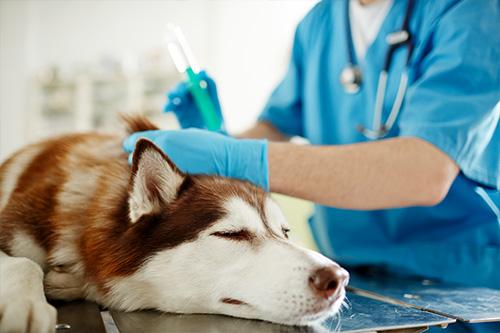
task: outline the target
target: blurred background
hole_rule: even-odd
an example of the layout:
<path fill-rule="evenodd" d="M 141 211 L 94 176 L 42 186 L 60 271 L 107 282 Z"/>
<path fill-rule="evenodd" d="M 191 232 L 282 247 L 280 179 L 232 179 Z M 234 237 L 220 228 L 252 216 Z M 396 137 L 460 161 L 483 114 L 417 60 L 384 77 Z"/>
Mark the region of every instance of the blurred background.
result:
<path fill-rule="evenodd" d="M 285 72 L 288 62 L 294 30 L 298 22 L 317 1 L 313 0 L 266 1 L 248 0 L 229 1 L 103 0 L 66 1 L 62 0 L 0 0 L 0 161 L 25 144 L 47 136 L 70 132 L 96 129 L 110 131 L 119 129 L 117 112 L 141 112 L 150 116 L 164 128 L 174 128 L 178 125 L 172 115 L 162 113 L 166 92 L 183 78 L 177 72 L 165 47 L 164 36 L 166 23 L 173 22 L 181 27 L 201 66 L 216 80 L 226 124 L 231 133 L 238 132 L 252 125 L 270 94 Z M 294 228 L 296 240 L 309 247 L 313 246 L 305 221 L 312 207 L 308 202 L 277 196 Z"/>

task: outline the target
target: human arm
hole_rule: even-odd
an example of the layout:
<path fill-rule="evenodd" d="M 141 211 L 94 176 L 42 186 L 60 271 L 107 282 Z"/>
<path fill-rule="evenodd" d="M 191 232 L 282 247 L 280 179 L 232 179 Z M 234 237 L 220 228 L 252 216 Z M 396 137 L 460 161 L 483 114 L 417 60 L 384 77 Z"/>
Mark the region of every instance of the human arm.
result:
<path fill-rule="evenodd" d="M 206 131 L 193 130 L 139 132 L 126 139 L 124 146 L 127 151 L 133 151 L 135 143 L 141 137 L 147 137 L 164 150 L 183 171 L 193 173 L 213 174 L 250 181 L 271 191 L 310 200 L 322 204 L 347 209 L 376 209 L 437 204 L 444 198 L 458 172 L 458 168 L 449 157 L 427 142 L 414 138 L 397 138 L 367 143 L 333 146 L 307 146 L 248 139 L 241 140 Z"/>
<path fill-rule="evenodd" d="M 399 118 L 398 125 L 400 138 L 353 145 L 331 147 L 330 153 L 311 147 L 292 149 L 285 145 L 281 146 L 282 154 L 273 161 L 273 143 L 269 146 L 270 184 L 273 191 L 290 192 L 290 188 L 282 187 L 303 180 L 288 170 L 279 169 L 282 160 L 292 156 L 296 158 L 295 152 L 301 151 L 306 156 L 299 159 L 297 170 L 308 169 L 307 177 L 315 180 L 318 187 L 329 186 L 318 173 L 328 164 L 328 173 L 338 162 L 337 171 L 349 174 L 355 171 L 347 169 L 368 167 L 359 163 L 348 163 L 358 161 L 355 154 L 362 152 L 360 159 L 364 162 L 371 153 L 375 154 L 367 166 L 382 176 L 386 172 L 394 172 L 394 177 L 383 183 L 392 185 L 380 191 L 380 200 L 388 198 L 392 194 L 402 193 L 401 199 L 409 199 L 404 196 L 412 193 L 398 190 L 398 186 L 414 180 L 401 177 L 407 174 L 416 180 L 415 185 L 425 186 L 424 190 L 414 186 L 423 197 L 417 200 L 418 204 L 432 204 L 440 201 L 446 193 L 459 170 L 471 181 L 494 188 L 499 188 L 500 136 L 500 81 L 498 60 L 500 48 L 498 35 L 490 34 L 499 28 L 498 4 L 481 5 L 473 1 L 465 1 L 451 8 L 441 19 L 433 21 L 435 33 L 429 35 L 415 51 L 415 58 L 410 69 L 413 80 L 406 95 L 404 108 Z M 364 188 L 355 181 L 361 179 L 361 184 L 374 185 L 365 179 L 345 176 L 334 190 L 348 194 Z M 432 170 L 448 170 L 447 166 L 440 163 L 429 165 L 440 154 L 449 166 L 455 164 L 450 177 L 432 177 Z M 325 202 L 320 193 L 328 193 L 328 187 L 318 192 L 316 198 L 306 197 L 317 202 Z M 387 148 L 398 151 L 399 147 L 404 150 L 402 154 L 391 153 L 390 157 L 386 157 Z M 342 153 L 346 155 L 343 163 L 331 157 Z M 286 174 L 286 179 L 276 187 L 280 174 Z M 272 169 L 276 164 L 279 172 L 276 176 Z M 414 170 L 421 164 L 426 171 Z M 315 156 L 324 156 L 324 161 L 318 161 Z M 481 20 L 481 26 L 469 24 Z M 403 156 L 404 160 L 391 160 Z M 401 201 L 397 206 L 406 205 Z M 366 152 L 358 148 L 366 147 Z M 278 123 L 281 118 L 275 117 Z M 378 162 L 382 167 L 377 169 Z M 313 162 L 320 164 L 316 167 Z"/>
<path fill-rule="evenodd" d="M 404 108 L 398 123 L 400 138 L 341 146 L 320 146 L 299 147 L 286 144 L 269 143 L 269 163 L 271 190 L 342 208 L 371 209 L 436 204 L 444 198 L 459 170 L 471 180 L 489 186 L 499 188 L 499 149 L 500 129 L 498 122 L 500 111 L 498 100 L 498 65 L 495 61 L 499 50 L 489 27 L 498 24 L 490 15 L 484 15 L 489 21 L 472 31 L 468 26 L 455 24 L 461 21 L 453 18 L 474 14 L 483 17 L 477 11 L 469 10 L 468 6 L 477 6 L 472 0 L 455 7 L 452 13 L 440 23 L 436 33 L 427 43 L 432 46 L 417 49 L 415 53 L 420 59 L 412 70 L 416 79 L 408 89 Z M 300 62 L 294 62 L 285 80 L 276 91 L 268 112 L 260 121 L 268 121 L 281 132 L 289 136 L 302 134 L 302 123 L 300 86 Z M 252 137 L 263 133 L 274 133 L 272 127 L 251 129 L 247 134 Z M 250 159 L 243 169 L 261 170 L 262 164 L 256 165 Z M 220 160 L 229 161 L 226 154 Z M 360 202 L 348 201 L 348 196 Z M 189 160 L 187 152 L 182 159 Z M 476 45 L 480 40 L 484 45 Z"/>
<path fill-rule="evenodd" d="M 275 127 L 271 123 L 263 121 L 264 122 L 258 122 L 252 127 L 246 130 L 239 134 L 234 136 L 238 138 L 257 139 L 267 139 L 271 141 L 281 142 L 288 141 L 289 137 L 282 133 Z"/>
<path fill-rule="evenodd" d="M 369 210 L 410 206 L 426 206 L 435 205 L 444 199 L 459 170 L 456 164 L 436 147 L 421 139 L 409 138 L 395 138 L 380 141 L 333 146 L 321 146 L 299 145 L 288 143 L 269 143 L 269 178 L 271 191 L 305 199 L 324 205 L 345 209 Z"/>

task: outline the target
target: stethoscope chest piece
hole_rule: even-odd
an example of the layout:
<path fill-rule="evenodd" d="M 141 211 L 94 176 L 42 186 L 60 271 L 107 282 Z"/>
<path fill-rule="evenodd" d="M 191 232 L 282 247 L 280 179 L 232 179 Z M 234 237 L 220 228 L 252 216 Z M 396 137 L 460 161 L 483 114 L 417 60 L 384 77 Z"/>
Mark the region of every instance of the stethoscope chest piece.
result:
<path fill-rule="evenodd" d="M 358 66 L 350 64 L 344 68 L 341 73 L 340 77 L 340 81 L 344 88 L 347 93 L 354 94 L 359 91 L 361 85 L 362 79 L 361 71 Z"/>

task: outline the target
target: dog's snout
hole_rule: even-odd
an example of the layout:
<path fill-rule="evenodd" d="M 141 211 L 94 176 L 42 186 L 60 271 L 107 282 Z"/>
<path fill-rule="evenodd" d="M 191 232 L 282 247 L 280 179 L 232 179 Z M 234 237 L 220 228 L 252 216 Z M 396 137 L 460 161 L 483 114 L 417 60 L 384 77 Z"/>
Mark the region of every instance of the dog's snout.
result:
<path fill-rule="evenodd" d="M 344 269 L 340 267 L 331 265 L 331 266 L 322 267 L 314 271 L 309 278 L 309 284 L 312 289 L 314 293 L 323 298 L 327 299 L 339 293 L 341 289 L 345 287 L 348 282 L 349 276 L 348 272 Z"/>

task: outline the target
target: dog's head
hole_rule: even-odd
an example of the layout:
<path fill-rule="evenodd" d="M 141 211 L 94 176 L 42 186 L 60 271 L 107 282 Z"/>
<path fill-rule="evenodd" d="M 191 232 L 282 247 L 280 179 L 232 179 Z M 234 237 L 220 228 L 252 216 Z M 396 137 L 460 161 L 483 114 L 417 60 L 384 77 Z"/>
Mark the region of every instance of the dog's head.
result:
<path fill-rule="evenodd" d="M 144 248 L 154 249 L 131 278 L 141 282 L 141 290 L 152 306 L 164 311 L 187 313 L 219 313 L 239 317 L 260 319 L 287 324 L 307 324 L 324 318 L 337 312 L 344 298 L 348 273 L 338 265 L 320 254 L 292 244 L 288 239 L 288 226 L 283 214 L 275 202 L 262 190 L 246 182 L 219 177 L 183 174 L 168 157 L 152 143 L 143 139 L 137 143 L 133 160 L 129 207 L 130 222 L 144 234 Z"/>

